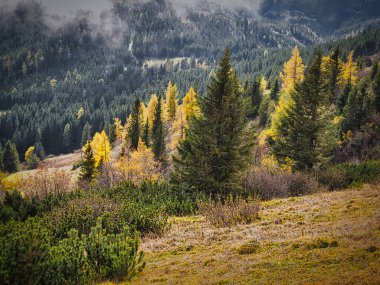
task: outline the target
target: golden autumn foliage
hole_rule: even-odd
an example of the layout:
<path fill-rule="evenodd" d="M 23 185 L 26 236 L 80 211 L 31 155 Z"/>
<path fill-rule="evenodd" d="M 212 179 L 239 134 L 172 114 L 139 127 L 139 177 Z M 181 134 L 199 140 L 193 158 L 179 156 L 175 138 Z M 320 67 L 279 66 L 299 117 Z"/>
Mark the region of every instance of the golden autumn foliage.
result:
<path fill-rule="evenodd" d="M 108 138 L 104 130 L 100 133 L 95 133 L 94 137 L 91 143 L 91 147 L 93 151 L 95 160 L 95 167 L 98 168 L 101 163 L 104 162 L 108 162 L 110 159 L 110 154 L 111 146 Z"/>
<path fill-rule="evenodd" d="M 147 181 L 156 181 L 162 178 L 160 171 L 160 164 L 154 159 L 154 155 L 151 149 L 147 148 L 140 139 L 138 146 L 138 150 L 132 152 L 126 151 L 124 156 L 123 156 L 118 160 L 117 165 L 118 168 L 121 172 L 124 180 L 131 181 L 138 184 Z"/>
<path fill-rule="evenodd" d="M 193 116 L 197 116 L 196 117 L 200 115 L 200 109 L 199 105 L 197 101 L 197 94 L 193 88 L 191 87 L 188 92 L 183 99 L 183 111 L 186 118 L 187 119 L 188 119 Z"/>
<path fill-rule="evenodd" d="M 155 94 L 153 94 L 150 99 L 148 103 L 147 112 L 147 116 L 150 130 L 151 130 L 153 126 L 154 116 L 156 108 L 158 101 L 158 96 Z"/>
<path fill-rule="evenodd" d="M 282 88 L 280 96 L 279 101 L 271 118 L 271 124 L 270 128 L 266 132 L 267 136 L 275 140 L 278 135 L 278 129 L 280 122 L 285 115 L 290 106 L 293 104 L 290 94 L 294 88 L 296 83 L 301 82 L 304 77 L 304 70 L 305 68 L 300 55 L 297 47 L 295 47 L 292 52 L 292 55 L 289 61 L 284 64 L 284 68 L 280 75 L 282 82 Z"/>
<path fill-rule="evenodd" d="M 121 120 L 119 118 L 115 118 L 114 121 L 115 128 L 116 140 L 121 141 L 123 139 L 124 135 L 124 129 L 121 123 Z"/>
<path fill-rule="evenodd" d="M 284 64 L 284 66 L 283 70 L 280 75 L 280 76 L 282 83 L 282 89 L 286 92 L 287 92 L 291 91 L 294 87 L 296 83 L 302 81 L 304 77 L 304 70 L 305 68 L 301 57 L 299 51 L 297 47 L 295 47 L 292 51 L 292 55 L 289 61 Z"/>
<path fill-rule="evenodd" d="M 348 56 L 347 62 L 343 64 L 343 73 L 342 78 L 343 76 L 343 81 L 346 85 L 350 80 L 351 83 L 355 83 L 357 80 L 357 74 L 358 68 L 356 63 L 353 59 L 353 51 L 351 51 Z"/>
<path fill-rule="evenodd" d="M 25 154 L 25 159 L 27 166 L 28 169 L 33 169 L 37 168 L 39 161 L 39 160 L 36 153 L 35 146 L 30 146 L 32 147 L 29 147 Z"/>
<path fill-rule="evenodd" d="M 184 105 L 181 105 L 177 107 L 176 117 L 172 125 L 170 132 L 171 134 L 169 146 L 169 154 L 176 150 L 176 148 L 179 142 L 184 139 L 185 133 L 185 129 L 188 127 L 187 122 L 184 111 L 185 107 Z"/>
<path fill-rule="evenodd" d="M 167 116 L 169 121 L 173 121 L 175 119 L 177 104 L 178 106 L 177 97 L 177 85 L 175 84 L 173 85 L 170 81 L 166 90 L 166 104 Z"/>

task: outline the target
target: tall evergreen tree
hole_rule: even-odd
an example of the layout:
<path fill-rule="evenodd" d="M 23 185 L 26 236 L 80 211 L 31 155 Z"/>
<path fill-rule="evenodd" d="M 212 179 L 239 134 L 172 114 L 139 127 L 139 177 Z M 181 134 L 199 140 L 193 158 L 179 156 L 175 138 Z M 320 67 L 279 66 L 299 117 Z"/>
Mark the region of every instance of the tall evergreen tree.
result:
<path fill-rule="evenodd" d="M 328 146 L 325 145 L 326 137 L 323 132 L 329 124 L 331 117 L 327 118 L 328 100 L 329 94 L 327 77 L 321 72 L 322 56 L 321 50 L 319 51 L 313 60 L 308 69 L 303 82 L 296 84 L 293 92 L 291 92 L 291 96 L 294 103 L 289 108 L 280 122 L 279 131 L 277 140 L 269 140 L 273 152 L 280 163 L 286 163 L 291 159 L 293 170 L 310 170 L 319 162 L 323 160 L 326 156 Z"/>
<path fill-rule="evenodd" d="M 87 142 L 84 148 L 84 153 L 83 160 L 81 166 L 80 176 L 80 180 L 86 181 L 90 182 L 94 177 L 96 172 L 95 161 L 90 141 L 87 141 Z"/>
<path fill-rule="evenodd" d="M 67 123 L 64 128 L 63 137 L 63 143 L 64 151 L 66 152 L 70 152 L 72 149 L 72 140 L 73 142 L 72 131 L 71 124 L 69 123 Z"/>
<path fill-rule="evenodd" d="M 375 108 L 376 108 L 376 112 L 380 113 L 380 70 L 378 70 L 376 75 L 374 78 L 372 86 L 374 98 Z"/>
<path fill-rule="evenodd" d="M 42 133 L 40 129 L 38 127 L 36 137 L 36 141 L 34 146 L 35 148 L 35 152 L 37 156 L 40 160 L 44 160 L 46 156 L 45 150 L 42 143 Z"/>
<path fill-rule="evenodd" d="M 338 97 L 337 103 L 338 113 L 339 115 L 342 114 L 348 98 L 352 88 L 351 81 L 348 81 L 343 90 Z"/>
<path fill-rule="evenodd" d="M 276 80 L 275 80 L 271 89 L 270 97 L 272 101 L 273 100 L 277 102 L 279 98 L 280 92 L 280 87 L 278 79 L 276 77 Z"/>
<path fill-rule="evenodd" d="M 92 132 L 92 126 L 87 122 L 86 122 L 83 128 L 81 138 L 81 146 L 85 146 L 88 140 L 89 142 L 92 138 L 91 134 Z"/>
<path fill-rule="evenodd" d="M 133 150 L 137 150 L 141 132 L 141 124 L 140 120 L 141 112 L 141 103 L 139 99 L 137 99 L 134 104 L 131 115 L 131 119 L 128 131 L 128 137 L 130 141 L 132 151 Z"/>
<path fill-rule="evenodd" d="M 377 61 L 375 61 L 372 66 L 370 75 L 370 79 L 373 80 L 374 80 L 374 79 L 377 74 L 379 70 L 378 65 L 379 67 L 379 62 Z"/>
<path fill-rule="evenodd" d="M 249 94 L 251 98 L 251 117 L 256 117 L 258 114 L 258 110 L 261 102 L 263 98 L 263 96 L 261 88 L 261 84 L 262 76 L 260 75 L 258 75 L 255 79 L 254 81 L 249 88 Z"/>
<path fill-rule="evenodd" d="M 3 155 L 4 151 L 2 146 L 0 143 L 0 171 L 4 171 L 3 159 Z"/>
<path fill-rule="evenodd" d="M 142 134 L 142 138 L 141 138 L 146 147 L 150 147 L 150 133 L 149 120 L 147 117 L 146 124 L 145 122 Z"/>
<path fill-rule="evenodd" d="M 344 108 L 343 114 L 344 118 L 342 122 L 342 132 L 346 132 L 350 130 L 353 131 L 357 130 L 361 126 L 364 116 L 365 116 L 364 111 L 364 104 L 366 96 L 366 91 L 367 87 L 364 81 L 359 84 L 359 85 L 352 89 L 348 97 L 346 106 Z"/>
<path fill-rule="evenodd" d="M 165 162 L 165 142 L 163 126 L 162 117 L 162 100 L 159 96 L 158 101 L 158 102 L 156 106 L 154 119 L 153 123 L 152 134 L 152 148 L 154 155 L 156 159 L 162 162 Z"/>
<path fill-rule="evenodd" d="M 9 140 L 8 140 L 5 145 L 3 155 L 3 165 L 4 171 L 11 173 L 17 172 L 19 170 L 20 162 L 18 153 L 15 144 L 14 144 Z"/>
<path fill-rule="evenodd" d="M 338 46 L 329 57 L 328 60 L 328 83 L 329 89 L 331 96 L 331 98 L 335 101 L 337 97 L 337 91 L 338 83 L 339 83 L 342 71 L 342 64 L 340 59 L 341 51 Z"/>
<path fill-rule="evenodd" d="M 219 68 L 211 78 L 207 88 L 207 95 L 200 100 L 201 116 L 193 118 L 190 123 L 185 140 L 181 142 L 178 148 L 179 154 L 173 157 L 174 169 L 172 180 L 186 188 L 195 191 L 204 191 L 210 194 L 226 193 L 239 190 L 241 186 L 241 178 L 249 163 L 253 139 L 247 123 L 247 103 L 240 91 L 239 80 L 230 63 L 230 51 L 226 49 L 220 63 Z"/>

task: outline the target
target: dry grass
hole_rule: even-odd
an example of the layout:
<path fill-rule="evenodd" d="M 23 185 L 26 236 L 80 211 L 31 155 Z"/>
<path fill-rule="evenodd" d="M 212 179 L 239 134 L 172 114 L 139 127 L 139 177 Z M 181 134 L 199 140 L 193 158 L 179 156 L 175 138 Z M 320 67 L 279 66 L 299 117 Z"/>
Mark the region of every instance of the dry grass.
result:
<path fill-rule="evenodd" d="M 339 192 L 321 193 L 303 197 L 273 200 L 261 204 L 260 220 L 248 225 L 240 225 L 229 228 L 213 228 L 200 216 L 171 218 L 172 228 L 164 237 L 156 239 L 144 239 L 141 246 L 146 253 L 147 268 L 133 280 L 131 284 L 305 284 L 380 284 L 380 186 L 365 186 L 361 189 L 353 189 Z"/>

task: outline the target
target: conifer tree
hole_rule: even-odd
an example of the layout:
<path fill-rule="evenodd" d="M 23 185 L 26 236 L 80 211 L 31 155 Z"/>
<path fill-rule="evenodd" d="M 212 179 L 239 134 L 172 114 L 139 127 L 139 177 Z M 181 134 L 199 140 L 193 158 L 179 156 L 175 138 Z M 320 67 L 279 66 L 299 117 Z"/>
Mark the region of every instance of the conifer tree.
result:
<path fill-rule="evenodd" d="M 284 164 L 291 161 L 293 170 L 310 170 L 319 162 L 326 158 L 330 146 L 325 146 L 326 136 L 323 132 L 330 123 L 332 118 L 327 116 L 328 102 L 328 80 L 321 70 L 322 58 L 322 54 L 320 50 L 313 60 L 307 71 L 304 81 L 295 85 L 295 90 L 291 92 L 291 97 L 294 102 L 286 112 L 279 125 L 278 136 L 277 140 L 269 140 L 273 153 L 279 162 Z"/>
<path fill-rule="evenodd" d="M 270 96 L 271 100 L 273 100 L 277 102 L 279 98 L 280 90 L 279 82 L 277 78 L 276 79 L 274 82 L 273 86 L 271 90 Z"/>
<path fill-rule="evenodd" d="M 256 117 L 258 114 L 258 110 L 263 97 L 261 85 L 262 77 L 261 75 L 258 75 L 255 79 L 251 86 L 249 91 L 251 98 L 251 117 Z"/>
<path fill-rule="evenodd" d="M 142 127 L 141 124 L 141 103 L 139 99 L 137 99 L 134 104 L 131 115 L 130 119 L 130 123 L 128 131 L 128 137 L 130 141 L 132 151 L 133 150 L 137 150 L 141 132 Z"/>
<path fill-rule="evenodd" d="M 5 145 L 3 153 L 3 165 L 4 171 L 11 173 L 17 172 L 19 170 L 20 162 L 18 153 L 15 144 L 14 144 L 9 140 L 8 140 Z"/>
<path fill-rule="evenodd" d="M 83 146 L 89 141 L 91 141 L 92 135 L 91 137 L 92 127 L 88 122 L 86 122 L 83 128 L 81 138 L 81 146 Z"/>
<path fill-rule="evenodd" d="M 200 112 L 199 105 L 197 99 L 197 94 L 193 88 L 194 87 L 191 87 L 188 92 L 183 99 L 183 106 L 186 119 L 188 120 L 192 117 L 195 116 L 199 116 Z"/>
<path fill-rule="evenodd" d="M 186 138 L 178 145 L 178 155 L 173 156 L 174 170 L 172 177 L 172 182 L 177 183 L 187 189 L 195 191 L 204 191 L 210 194 L 216 194 L 236 191 L 240 189 L 242 175 L 245 171 L 251 156 L 252 144 L 252 134 L 247 127 L 247 104 L 240 90 L 238 78 L 231 66 L 230 59 L 230 51 L 226 49 L 220 63 L 219 68 L 211 78 L 207 88 L 207 95 L 200 102 L 201 116 L 195 118 L 190 122 Z"/>
<path fill-rule="evenodd" d="M 343 114 L 344 118 L 342 122 L 342 132 L 345 133 L 350 130 L 350 131 L 354 131 L 358 129 L 361 125 L 364 117 L 364 103 L 366 96 L 366 90 L 367 86 L 366 86 L 365 82 L 361 82 L 360 84 L 351 90 L 348 97 L 346 106 L 344 108 Z"/>
<path fill-rule="evenodd" d="M 356 83 L 357 79 L 357 70 L 358 68 L 356 63 L 353 58 L 353 51 L 351 51 L 348 56 L 347 62 L 343 64 L 343 72 L 342 76 L 343 80 L 343 83 L 348 83 L 349 81 L 353 84 Z"/>
<path fill-rule="evenodd" d="M 162 101 L 160 96 L 158 100 L 156 107 L 154 121 L 153 120 L 152 137 L 152 149 L 155 157 L 158 161 L 163 162 L 165 161 L 165 142 L 163 126 L 162 117 L 162 105 L 161 107 Z"/>
<path fill-rule="evenodd" d="M 63 143 L 64 151 L 66 152 L 70 152 L 72 149 L 72 131 L 70 123 L 67 123 L 64 128 L 63 137 Z"/>
<path fill-rule="evenodd" d="M 4 151 L 2 146 L 0 143 L 0 171 L 4 171 L 3 159 L 3 155 Z"/>
<path fill-rule="evenodd" d="M 378 70 L 376 76 L 375 76 L 373 81 L 372 88 L 373 93 L 376 112 L 380 113 L 380 70 Z"/>
<path fill-rule="evenodd" d="M 149 119 L 147 118 L 146 122 L 143 129 L 142 136 L 141 138 L 143 143 L 144 143 L 146 147 L 150 147 L 150 134 Z"/>
<path fill-rule="evenodd" d="M 177 104 L 177 87 L 175 83 L 173 86 L 171 82 L 169 82 L 166 92 L 166 106 L 168 118 L 169 121 L 173 121 L 175 119 Z"/>
<path fill-rule="evenodd" d="M 339 115 L 343 113 L 343 110 L 347 102 L 347 100 L 351 91 L 352 88 L 351 81 L 348 81 L 343 90 L 339 95 L 338 98 L 337 103 L 338 113 Z"/>
<path fill-rule="evenodd" d="M 370 75 L 370 79 L 373 80 L 374 80 L 374 79 L 378 72 L 379 68 L 378 69 L 379 63 L 378 61 L 375 61 L 372 66 Z"/>
<path fill-rule="evenodd" d="M 46 155 L 42 142 L 42 134 L 40 129 L 38 127 L 37 131 L 36 140 L 34 147 L 35 147 L 35 152 L 37 156 L 40 160 L 44 160 L 46 156 Z"/>
<path fill-rule="evenodd" d="M 342 63 L 340 59 L 341 52 L 339 48 L 336 48 L 330 56 L 329 56 L 327 65 L 328 81 L 329 89 L 331 96 L 332 100 L 336 100 L 337 90 L 338 87 L 341 82 L 342 72 Z"/>
<path fill-rule="evenodd" d="M 84 154 L 83 159 L 81 164 L 80 179 L 81 180 L 90 182 L 94 178 L 96 171 L 94 154 L 93 153 L 90 141 L 87 141 L 87 142 L 84 148 Z"/>
<path fill-rule="evenodd" d="M 302 81 L 304 76 L 304 65 L 298 49 L 296 46 L 292 51 L 292 55 L 288 62 L 284 63 L 284 68 L 280 76 L 282 83 L 282 88 L 285 92 L 289 92 L 293 90 L 295 86 L 295 84 Z"/>

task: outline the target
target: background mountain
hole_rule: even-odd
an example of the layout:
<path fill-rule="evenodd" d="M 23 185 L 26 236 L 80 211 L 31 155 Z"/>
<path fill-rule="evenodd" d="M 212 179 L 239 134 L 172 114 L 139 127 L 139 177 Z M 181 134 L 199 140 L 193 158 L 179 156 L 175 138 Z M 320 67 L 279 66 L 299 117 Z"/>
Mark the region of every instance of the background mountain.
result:
<path fill-rule="evenodd" d="M 162 94 L 169 80 L 176 82 L 181 97 L 190 86 L 196 86 L 201 95 L 205 90 L 204 83 L 213 69 L 223 49 L 227 46 L 231 48 L 234 65 L 242 79 L 251 80 L 260 73 L 270 80 L 274 79 L 290 55 L 290 47 L 299 46 L 306 63 L 317 47 L 322 45 L 326 53 L 339 44 L 345 54 L 354 49 L 355 57 L 372 55 L 380 50 L 379 22 L 380 16 L 380 3 L 376 1 L 330 1 L 322 0 L 292 1 L 236 1 L 236 6 L 224 0 L 218 4 L 205 1 L 196 1 L 192 4 L 176 0 L 171 1 L 159 0 L 137 1 L 114 0 L 111 9 L 106 10 L 98 17 L 87 11 L 78 11 L 75 17 L 63 21 L 57 16 L 52 15 L 35 1 L 21 2 L 12 8 L 3 7 L 0 11 L 0 115 L 0 133 L 1 143 L 11 138 L 21 153 L 34 144 L 39 130 L 47 153 L 60 153 L 65 151 L 62 141 L 63 130 L 69 123 L 73 133 L 73 146 L 79 147 L 82 128 L 87 121 L 92 127 L 92 132 L 107 128 L 115 117 L 120 117 L 123 124 L 130 111 L 130 106 L 136 97 L 146 100 L 152 93 Z M 78 111 L 81 107 L 86 111 L 78 120 Z"/>

